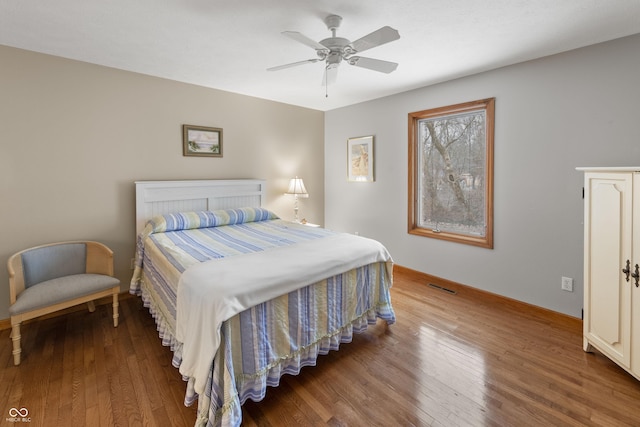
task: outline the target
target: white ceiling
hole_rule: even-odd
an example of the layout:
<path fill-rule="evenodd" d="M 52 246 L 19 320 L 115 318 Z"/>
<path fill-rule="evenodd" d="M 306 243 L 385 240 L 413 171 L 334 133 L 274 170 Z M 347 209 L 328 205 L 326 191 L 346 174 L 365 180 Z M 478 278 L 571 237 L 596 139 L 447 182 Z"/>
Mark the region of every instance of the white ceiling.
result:
<path fill-rule="evenodd" d="M 633 34 L 640 33 L 640 0 L 247 0 L 1 0 L 0 5 L 0 44 L 267 99 L 324 111 L 420 87 Z M 353 41 L 385 25 L 398 29 L 401 36 L 399 40 L 366 51 L 363 56 L 400 63 L 398 69 L 389 75 L 341 63 L 336 84 L 328 87 L 328 98 L 321 83 L 324 69 L 321 61 L 269 73 L 266 68 L 317 57 L 313 49 L 282 35 L 285 30 L 298 31 L 317 41 L 331 36 L 323 21 L 328 14 L 339 14 L 344 18 L 337 35 Z"/>

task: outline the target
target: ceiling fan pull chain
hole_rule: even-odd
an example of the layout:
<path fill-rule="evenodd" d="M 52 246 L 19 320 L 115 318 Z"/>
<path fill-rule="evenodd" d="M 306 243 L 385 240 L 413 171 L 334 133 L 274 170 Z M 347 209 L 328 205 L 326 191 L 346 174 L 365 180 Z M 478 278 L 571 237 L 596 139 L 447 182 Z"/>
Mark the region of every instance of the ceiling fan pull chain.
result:
<path fill-rule="evenodd" d="M 328 65 L 325 69 L 325 77 L 324 81 L 325 85 L 325 98 L 328 98 L 328 78 L 326 73 L 328 72 Z"/>

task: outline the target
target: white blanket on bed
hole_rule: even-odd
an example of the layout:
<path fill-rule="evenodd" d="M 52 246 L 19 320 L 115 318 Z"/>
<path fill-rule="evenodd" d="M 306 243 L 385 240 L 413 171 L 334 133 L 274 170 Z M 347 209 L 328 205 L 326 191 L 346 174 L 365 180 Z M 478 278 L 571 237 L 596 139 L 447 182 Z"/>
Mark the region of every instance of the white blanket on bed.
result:
<path fill-rule="evenodd" d="M 183 343 L 182 360 L 179 370 L 182 375 L 193 378 L 195 391 L 202 395 L 214 356 L 219 346 L 221 325 L 224 321 L 249 308 L 308 285 L 362 266 L 378 262 L 387 262 L 388 274 L 392 274 L 392 259 L 385 247 L 377 241 L 344 233 L 284 247 L 280 247 L 250 254 L 213 260 L 191 266 L 181 276 L 178 286 L 177 305 L 176 338 Z"/>

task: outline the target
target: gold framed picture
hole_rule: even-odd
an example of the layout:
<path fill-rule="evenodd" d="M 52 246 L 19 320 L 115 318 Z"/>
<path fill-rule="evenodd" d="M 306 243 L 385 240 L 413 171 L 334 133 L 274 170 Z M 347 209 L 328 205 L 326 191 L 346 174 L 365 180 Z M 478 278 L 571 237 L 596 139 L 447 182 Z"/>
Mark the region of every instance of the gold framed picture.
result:
<path fill-rule="evenodd" d="M 223 133 L 222 128 L 209 127 L 189 125 L 183 125 L 183 156 L 222 157 L 223 139 Z"/>

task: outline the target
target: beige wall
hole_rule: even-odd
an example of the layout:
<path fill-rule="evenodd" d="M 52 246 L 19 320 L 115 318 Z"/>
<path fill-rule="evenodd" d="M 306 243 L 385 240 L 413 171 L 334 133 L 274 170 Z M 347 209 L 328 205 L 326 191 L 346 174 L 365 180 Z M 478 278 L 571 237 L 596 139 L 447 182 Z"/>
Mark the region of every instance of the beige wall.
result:
<path fill-rule="evenodd" d="M 314 222 L 323 223 L 324 174 L 324 113 L 317 111 L 21 50 L 0 46 L 0 217 L 0 259 L 4 265 L 11 253 L 35 245 L 62 240 L 87 239 L 102 241 L 114 250 L 116 272 L 125 290 L 130 277 L 129 262 L 134 252 L 134 180 L 262 178 L 267 180 L 267 206 L 287 220 L 293 216 L 293 200 L 283 194 L 291 176 L 302 176 L 311 197 L 300 202 L 300 215 Z M 182 153 L 181 124 L 223 127 L 224 158 L 183 157 Z M 7 271 L 4 266 L 0 277 L 0 319 L 8 319 L 9 296 Z"/>

